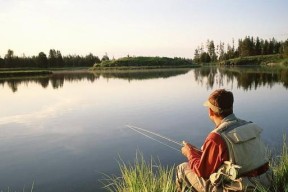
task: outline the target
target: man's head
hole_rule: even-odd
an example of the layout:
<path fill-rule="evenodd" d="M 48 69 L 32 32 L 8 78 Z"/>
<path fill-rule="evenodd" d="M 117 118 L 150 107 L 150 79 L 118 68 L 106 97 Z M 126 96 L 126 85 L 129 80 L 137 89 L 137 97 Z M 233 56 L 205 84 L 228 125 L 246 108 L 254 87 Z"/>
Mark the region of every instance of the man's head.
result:
<path fill-rule="evenodd" d="M 206 106 L 210 108 L 214 113 L 216 115 L 222 118 L 223 118 L 233 113 L 233 104 L 234 100 L 233 93 L 224 89 L 218 89 L 213 92 L 210 95 L 208 99 L 204 104 L 204 106 Z"/>

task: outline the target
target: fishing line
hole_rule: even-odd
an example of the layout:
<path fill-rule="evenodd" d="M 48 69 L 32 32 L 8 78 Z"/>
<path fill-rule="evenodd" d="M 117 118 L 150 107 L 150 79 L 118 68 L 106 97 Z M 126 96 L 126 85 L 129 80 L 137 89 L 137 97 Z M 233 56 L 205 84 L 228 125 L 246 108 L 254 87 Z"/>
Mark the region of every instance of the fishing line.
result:
<path fill-rule="evenodd" d="M 126 125 L 127 127 L 137 129 L 151 134 L 159 137 L 166 140 L 174 143 L 180 146 L 184 146 L 179 142 L 174 140 L 159 134 L 145 129 L 138 127 L 130 125 Z"/>
<path fill-rule="evenodd" d="M 151 131 L 146 130 L 142 128 L 136 127 L 137 126 L 125 125 L 129 128 L 139 133 L 148 138 L 157 142 L 170 148 L 179 152 L 181 152 L 180 150 L 167 144 L 152 137 L 142 132 L 140 132 L 143 131 L 149 133 L 155 136 L 157 136 L 161 138 L 174 143 L 178 145 L 183 146 L 183 145 L 178 142 L 171 139 L 163 136 L 159 134 L 155 133 Z M 138 130 L 142 130 L 140 131 Z"/>
<path fill-rule="evenodd" d="M 148 138 L 157 142 L 170 148 L 179 152 L 182 152 L 180 150 L 169 145 L 154 138 L 146 134 L 141 132 L 138 130 L 131 127 L 128 127 L 131 129 L 139 133 Z"/>

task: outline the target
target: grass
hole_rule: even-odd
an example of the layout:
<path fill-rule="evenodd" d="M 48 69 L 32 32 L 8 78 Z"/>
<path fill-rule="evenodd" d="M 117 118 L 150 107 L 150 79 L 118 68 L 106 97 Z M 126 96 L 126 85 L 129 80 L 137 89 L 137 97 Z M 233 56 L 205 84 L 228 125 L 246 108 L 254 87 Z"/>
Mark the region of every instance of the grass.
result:
<path fill-rule="evenodd" d="M 27 191 L 33 192 L 34 190 L 35 183 L 34 180 L 31 186 L 31 189 L 26 190 L 25 187 L 23 187 L 22 192 L 29 192 Z M 7 189 L 8 190 L 0 190 L 0 192 L 17 192 L 15 190 L 10 188 L 9 186 Z"/>
<path fill-rule="evenodd" d="M 234 58 L 233 59 L 225 60 L 218 63 L 221 65 L 262 65 L 277 66 L 281 65 L 286 66 L 287 64 L 287 56 L 279 54 L 273 54 L 271 55 L 262 55 L 250 56 Z"/>
<path fill-rule="evenodd" d="M 174 174 L 174 167 L 166 167 L 162 166 L 160 162 L 154 161 L 152 157 L 150 162 L 145 162 L 143 155 L 138 152 L 136 154 L 136 159 L 133 165 L 129 164 L 125 164 L 122 160 L 119 164 L 122 177 L 112 176 L 107 176 L 107 179 L 103 180 L 104 188 L 108 191 L 113 192 L 117 191 L 118 192 L 169 192 L 176 191 L 175 183 L 173 178 Z"/>
<path fill-rule="evenodd" d="M 271 165 L 275 177 L 274 178 L 273 186 L 272 190 L 276 192 L 277 191 L 279 191 L 288 192 L 288 148 L 286 139 L 286 135 L 284 135 L 283 138 L 283 143 L 281 155 L 278 157 L 274 158 L 272 165 L 272 167 Z"/>
<path fill-rule="evenodd" d="M 175 181 L 173 176 L 175 173 L 175 167 L 164 167 L 159 161 L 155 163 L 152 157 L 149 163 L 145 162 L 143 155 L 137 152 L 136 157 L 134 164 L 125 164 L 122 160 L 119 164 L 120 169 L 121 173 L 121 177 L 114 176 L 110 176 L 106 175 L 107 179 L 103 180 L 104 187 L 107 191 L 112 192 L 166 192 L 175 192 L 176 188 Z M 274 174 L 273 183 L 271 189 L 267 189 L 259 184 L 255 190 L 255 192 L 288 192 L 288 148 L 286 140 L 286 134 L 283 137 L 283 143 L 282 150 L 280 156 L 274 157 L 270 163 L 271 164 L 271 168 Z"/>
<path fill-rule="evenodd" d="M 125 58 L 120 58 L 116 60 L 115 59 L 111 60 L 103 61 L 100 63 L 95 64 L 91 69 L 94 70 L 98 70 L 102 68 L 115 68 L 115 67 L 119 69 L 126 68 L 157 68 L 186 67 L 194 67 L 197 65 L 193 63 L 191 59 L 179 58 L 158 57 L 123 57 Z"/>

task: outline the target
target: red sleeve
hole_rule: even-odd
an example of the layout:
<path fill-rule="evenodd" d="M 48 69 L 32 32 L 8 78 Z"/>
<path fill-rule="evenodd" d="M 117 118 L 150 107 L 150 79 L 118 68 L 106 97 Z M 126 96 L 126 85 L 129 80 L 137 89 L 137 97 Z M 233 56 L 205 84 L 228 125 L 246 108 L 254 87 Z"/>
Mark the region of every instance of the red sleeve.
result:
<path fill-rule="evenodd" d="M 191 154 L 188 158 L 189 164 L 192 170 L 199 176 L 205 178 L 203 179 L 208 179 L 211 174 L 215 172 L 216 172 L 220 165 L 222 165 L 224 161 L 228 160 L 228 152 L 227 147 L 225 142 L 221 137 L 221 136 L 216 133 L 210 133 L 206 139 L 203 145 L 202 149 L 202 153 L 196 150 L 192 149 L 190 150 Z"/>

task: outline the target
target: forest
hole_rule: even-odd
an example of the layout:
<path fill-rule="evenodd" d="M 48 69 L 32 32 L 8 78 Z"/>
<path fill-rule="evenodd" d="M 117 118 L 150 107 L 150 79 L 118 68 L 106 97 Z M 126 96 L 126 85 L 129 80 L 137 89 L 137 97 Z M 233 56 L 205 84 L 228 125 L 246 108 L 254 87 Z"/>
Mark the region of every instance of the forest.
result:
<path fill-rule="evenodd" d="M 44 52 L 40 52 L 37 56 L 28 57 L 24 56 L 20 57 L 15 55 L 13 50 L 9 49 L 6 54 L 4 58 L 0 58 L 0 69 L 3 68 L 9 69 L 18 68 L 41 68 L 45 69 L 49 68 L 53 68 L 76 67 L 90 67 L 94 65 L 92 64 L 98 63 L 102 62 L 101 61 L 98 56 L 95 56 L 91 53 L 85 56 L 74 55 L 62 56 L 61 52 L 59 50 L 51 49 L 50 49 L 48 57 Z M 102 60 L 106 60 L 109 59 L 107 55 L 102 56 Z"/>
<path fill-rule="evenodd" d="M 285 41 L 278 41 L 274 38 L 267 40 L 261 39 L 258 37 L 254 38 L 254 37 L 247 36 L 243 39 L 239 39 L 236 47 L 234 39 L 232 42 L 232 45 L 221 42 L 217 45 L 215 44 L 213 40 L 207 40 L 206 46 L 202 45 L 197 48 L 194 53 L 193 63 L 199 64 L 202 63 L 217 63 L 231 59 L 251 56 L 262 55 L 262 56 L 269 55 L 280 55 L 284 57 L 288 57 L 288 39 Z M 24 69 L 22 68 L 37 69 L 44 69 L 74 67 L 91 67 L 96 64 L 104 63 L 108 61 L 115 61 L 115 59 L 110 60 L 110 59 L 106 53 L 101 59 L 91 53 L 85 56 L 73 55 L 63 56 L 59 50 L 51 49 L 50 48 L 48 56 L 44 52 L 40 52 L 37 56 L 27 57 L 24 54 L 22 57 L 14 55 L 14 50 L 8 49 L 7 53 L 2 59 L 0 56 L 0 69 L 13 69 L 17 68 Z"/>
<path fill-rule="evenodd" d="M 278 41 L 274 38 L 267 40 L 261 39 L 258 37 L 254 38 L 254 37 L 247 36 L 243 39 L 239 39 L 236 47 L 234 39 L 232 41 L 232 45 L 228 44 L 226 46 L 224 42 L 220 42 L 217 46 L 213 40 L 207 40 L 206 46 L 202 45 L 196 49 L 195 49 L 193 62 L 197 63 L 214 63 L 223 61 L 231 59 L 251 56 L 266 55 L 271 55 L 280 54 L 284 56 L 284 57 L 288 57 L 288 39 L 285 41 Z"/>

